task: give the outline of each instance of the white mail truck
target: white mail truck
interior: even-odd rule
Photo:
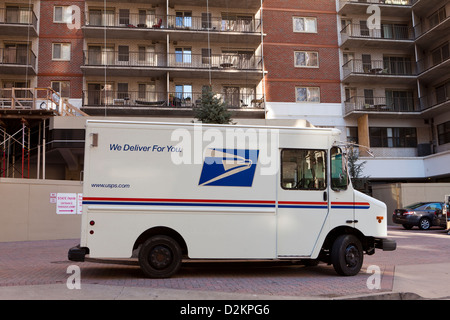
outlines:
[[[329,128],[219,125],[88,120],[86,126],[81,243],[68,251],[68,258],[73,261],[83,261],[87,258],[109,259],[137,257],[144,275],[148,277],[170,277],[178,271],[184,259],[256,260],[325,262],[332,265],[339,275],[355,275],[361,270],[364,254],[374,254],[375,249],[395,250],[396,242],[387,238],[386,204],[353,189],[346,168],[344,147],[339,143],[340,130]]]

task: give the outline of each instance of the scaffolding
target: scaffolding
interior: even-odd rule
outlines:
[[[45,179],[46,157],[46,144],[47,120],[56,116],[86,116],[88,115],[68,102],[68,99],[62,99],[59,93],[50,88],[5,88],[0,90],[0,178],[30,178],[30,160],[33,153],[36,158],[36,179]]]

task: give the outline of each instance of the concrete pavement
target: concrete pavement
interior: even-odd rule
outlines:
[[[66,259],[67,251],[77,240],[65,240],[0,243],[0,300],[80,300],[222,300],[304,300],[365,299],[393,300],[406,299],[450,299],[450,264],[449,235],[442,230],[421,231],[417,230],[404,230],[399,227],[390,227],[389,236],[397,240],[398,248],[393,252],[378,251],[374,256],[366,256],[362,272],[353,277],[343,277],[337,276],[331,266],[321,265],[311,268],[293,265],[255,264],[239,264],[235,265],[221,264],[186,264],[177,276],[170,279],[143,279],[139,268],[132,264],[124,265],[95,263],[91,262],[77,263],[81,271],[81,289],[68,289],[66,282],[70,275],[67,268],[74,264]],[[367,285],[372,274],[366,271],[371,266],[379,267],[381,279],[379,288],[369,289]]]

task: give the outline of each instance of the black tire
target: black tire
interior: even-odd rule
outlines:
[[[348,276],[352,276],[358,274],[362,266],[363,262],[363,251],[361,242],[355,235],[342,235],[337,238],[333,244],[331,252],[331,262],[335,270],[339,275]]]
[[[402,225],[404,229],[409,230],[413,228],[413,225],[404,224]]]
[[[418,225],[420,230],[429,230],[431,226],[431,220],[427,218],[421,218],[419,221],[419,225]]]
[[[154,236],[147,240],[142,246],[139,252],[139,265],[146,276],[152,278],[168,278],[175,274],[181,266],[182,255],[182,251],[179,244],[173,239],[167,236],[162,235],[160,236]]]

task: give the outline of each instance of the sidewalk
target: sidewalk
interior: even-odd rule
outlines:
[[[68,289],[66,283],[56,284],[17,286],[6,286],[0,287],[0,300],[81,300],[339,300],[343,299],[378,300],[405,300],[428,299],[439,299],[450,300],[450,263],[441,263],[437,264],[430,264],[395,266],[392,291],[371,294],[349,295],[331,297],[311,296],[279,296],[259,294],[250,294],[192,290],[137,287],[131,287],[115,285],[87,284],[81,284],[81,289]]]

